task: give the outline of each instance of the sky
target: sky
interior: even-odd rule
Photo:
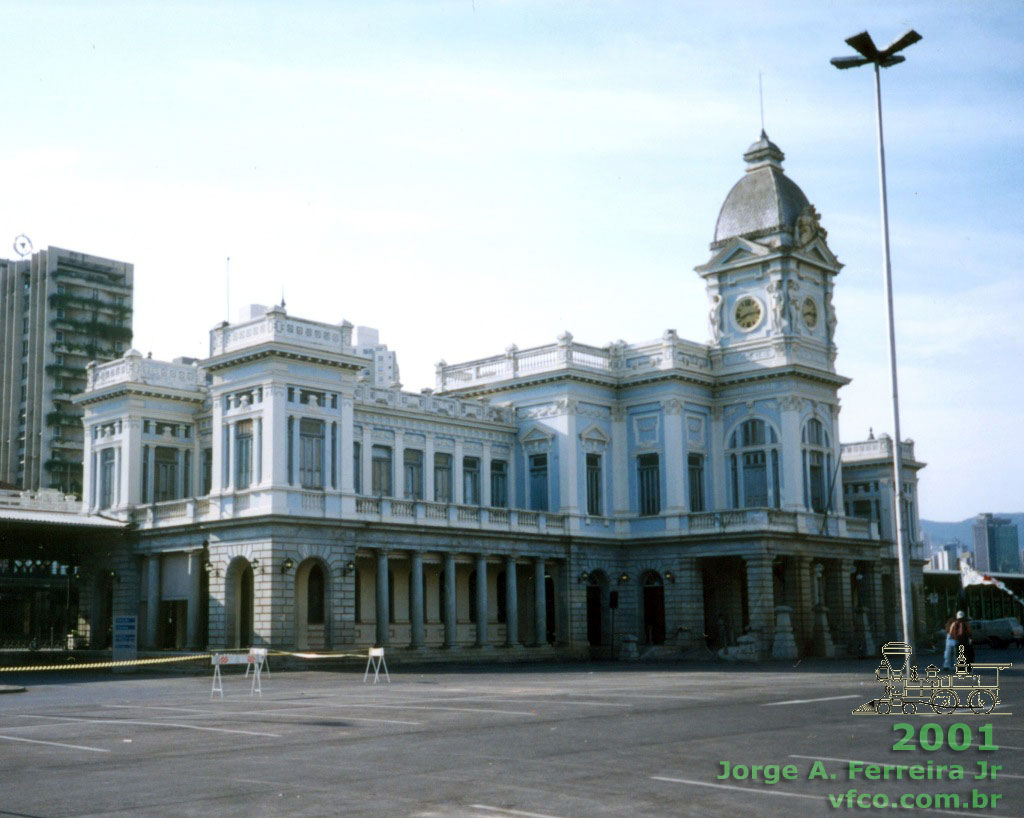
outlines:
[[[786,154],[785,169],[817,207],[831,247],[845,265],[836,282],[838,371],[854,380],[841,393],[840,438],[847,443],[892,430],[872,73],[869,68],[837,72],[828,59],[851,52],[843,40],[866,28],[882,46],[913,26],[924,38],[882,76],[902,433],[925,463],[919,490],[921,517],[955,521],[983,511],[1024,511],[1024,438],[1021,432],[1024,290],[1018,244],[1024,232],[1024,8],[1019,2],[570,2],[511,0],[295,2],[0,2],[7,35],[0,87],[7,116],[0,134],[0,256],[16,237],[134,263],[134,347],[159,359],[208,355],[208,330],[249,303],[286,302],[290,315],[373,326],[397,356],[405,389],[434,387],[434,363],[461,361],[552,342],[565,329],[587,344],[654,339],[672,327],[685,339],[707,343],[707,297],[694,267],[707,261],[718,209],[744,170],[742,154],[761,129],[758,77],[762,77],[765,130]]]

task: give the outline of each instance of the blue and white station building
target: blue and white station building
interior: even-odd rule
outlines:
[[[783,152],[763,134],[744,154],[746,170],[722,205],[707,259],[695,269],[707,284],[709,341],[684,341],[671,328],[652,341],[592,346],[564,333],[549,345],[437,366],[435,390],[401,391],[393,354],[357,343],[352,323],[325,323],[289,315],[283,306],[251,309],[241,322],[214,327],[207,359],[160,362],[130,351],[119,359],[89,366],[87,389],[75,400],[85,410],[84,513],[127,530],[80,566],[79,641],[102,647],[112,614],[138,615],[142,645],[151,648],[271,646],[286,649],[339,649],[377,645],[440,656],[440,649],[505,651],[510,655],[627,655],[634,651],[707,656],[708,649],[761,656],[856,655],[896,636],[898,605],[890,438],[840,444],[838,391],[849,381],[836,372],[834,289],[840,269],[813,205],[782,169]],[[910,441],[902,445],[909,539],[915,544],[913,583],[920,603],[916,476],[919,467]]]

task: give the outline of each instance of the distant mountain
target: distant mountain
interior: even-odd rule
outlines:
[[[939,546],[956,539],[973,551],[973,526],[976,518],[972,517],[958,522],[939,522],[922,519],[920,523],[922,532],[932,545]],[[1024,513],[996,513],[995,516],[1010,518],[1018,527],[1019,534],[1024,537]],[[1024,547],[1024,538],[1020,544]]]

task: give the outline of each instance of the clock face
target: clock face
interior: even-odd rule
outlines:
[[[809,297],[804,300],[801,310],[801,315],[806,326],[810,329],[814,329],[818,320],[818,310],[816,304],[812,298]]]
[[[762,310],[760,302],[752,296],[744,296],[737,302],[734,315],[736,323],[741,329],[746,330],[752,329],[760,323],[762,315]]]

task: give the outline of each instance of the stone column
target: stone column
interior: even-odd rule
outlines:
[[[265,485],[286,485],[287,457],[287,448],[281,444],[287,430],[287,418],[286,391],[284,387],[268,384],[264,386],[263,412],[264,422],[261,432],[262,444],[258,454],[262,462],[261,483]]]
[[[422,648],[425,642],[424,635],[424,607],[423,584],[423,564],[421,551],[411,552],[410,560],[411,606],[410,614],[411,630],[411,648]]]
[[[613,514],[626,514],[629,510],[629,503],[627,437],[626,410],[619,406],[613,406],[611,414],[612,420],[611,465],[610,475],[612,480],[612,502],[611,510]]]
[[[425,501],[431,502],[435,502],[434,467],[434,437],[429,433],[425,435],[423,471],[423,497]]]
[[[517,565],[514,557],[508,555],[505,559],[506,618],[506,646],[515,648],[519,645],[518,622]]]
[[[664,511],[670,514],[680,514],[687,508],[684,504],[684,465],[685,451],[683,421],[683,406],[680,400],[674,398],[662,402],[664,423],[666,493]]]
[[[151,649],[156,649],[159,644],[159,628],[161,569],[161,558],[158,553],[147,557],[146,563],[147,577],[147,599],[146,632],[145,645]]]
[[[490,443],[484,441],[480,465],[480,491],[481,505],[487,509],[492,506],[491,487],[491,464],[492,456]]]
[[[839,635],[838,644],[846,648],[849,654],[856,655],[858,641],[855,631],[854,615],[851,586],[851,576],[854,570],[854,561],[845,559],[839,561],[838,575],[836,579],[837,591],[837,598],[828,602],[838,618],[838,625]]]
[[[880,565],[876,562],[872,566],[866,577],[865,584],[869,591],[869,602],[865,607],[869,607],[871,612],[870,619],[876,642],[882,643],[885,633],[884,611],[882,604],[883,597],[882,588],[882,580],[880,570]]]
[[[464,448],[463,440],[456,436],[454,445],[453,462],[453,474],[452,501],[456,504],[464,504],[463,466]]]
[[[487,583],[487,565],[486,556],[479,553],[476,557],[476,593],[474,602],[476,614],[476,647],[482,648],[490,647],[488,640],[488,614]]]
[[[187,605],[187,645],[194,649],[201,647],[200,627],[202,606],[205,601],[202,597],[201,586],[201,577],[204,570],[203,563],[203,550],[198,550],[190,553],[188,562],[189,570],[189,595]]]
[[[156,495],[155,484],[155,473],[156,445],[149,446],[149,457],[147,469],[147,492],[148,496],[144,499],[144,503],[151,503],[155,502]]]
[[[557,443],[559,451],[559,471],[556,476],[559,487],[559,507],[551,509],[573,515],[578,514],[580,506],[580,487],[578,478],[579,470],[579,460],[582,455],[581,447],[577,432],[578,426],[577,401],[571,399],[566,402],[565,431],[564,437],[560,436]],[[549,469],[554,465],[549,456]]]
[[[292,455],[292,485],[301,486],[302,482],[301,467],[300,426],[301,421],[299,416],[295,416],[293,420],[292,429],[292,434],[288,442]]]
[[[443,615],[444,619],[444,648],[455,648],[457,644],[457,626],[456,585],[455,578],[456,566],[454,554],[446,554],[444,562],[444,576],[445,602]]]
[[[377,551],[376,584],[376,646],[381,647],[388,645],[389,633],[389,607],[388,553],[382,549]]]
[[[175,462],[176,470],[175,485],[174,489],[176,498],[182,498],[185,496],[184,491],[184,458],[182,449],[176,447],[175,452]]]
[[[724,410],[720,405],[711,406],[711,421],[710,425],[711,445],[709,461],[707,465],[706,477],[710,503],[706,506],[708,510],[720,510],[728,508],[729,500],[728,479],[729,481],[728,469],[724,453],[725,448],[724,433]]]
[[[803,400],[794,396],[787,396],[781,399],[781,441],[784,452],[791,453],[789,457],[783,457],[782,469],[783,495],[779,504],[782,509],[797,510],[804,509],[804,481],[801,439],[800,412]],[[832,475],[828,474],[826,479],[831,480]]]
[[[547,644],[547,625],[546,616],[547,612],[546,597],[545,570],[544,559],[539,557],[534,559],[534,580],[535,584],[534,615],[534,646],[542,646]]]
[[[373,439],[372,431],[368,425],[363,425],[363,432],[361,449],[362,489],[361,494],[368,496],[373,495],[372,480],[372,461]]]
[[[224,424],[221,436],[223,439],[223,444],[221,448],[222,460],[220,464],[221,469],[222,489],[225,493],[232,491],[234,487],[235,477],[233,465],[233,451],[235,447],[235,425],[232,421]]]
[[[405,481],[404,436],[402,431],[394,430],[393,457],[393,489],[392,496],[396,499],[402,499],[406,498],[405,487]]]
[[[353,437],[353,418],[354,408],[352,399],[344,396],[341,400],[341,417],[338,427],[338,446],[340,490],[345,493],[350,494],[354,491]]]
[[[757,553],[745,557],[747,580],[748,610],[750,631],[757,639],[758,655],[765,656],[773,641],[774,621],[774,595],[772,569],[772,557],[766,553]]]

